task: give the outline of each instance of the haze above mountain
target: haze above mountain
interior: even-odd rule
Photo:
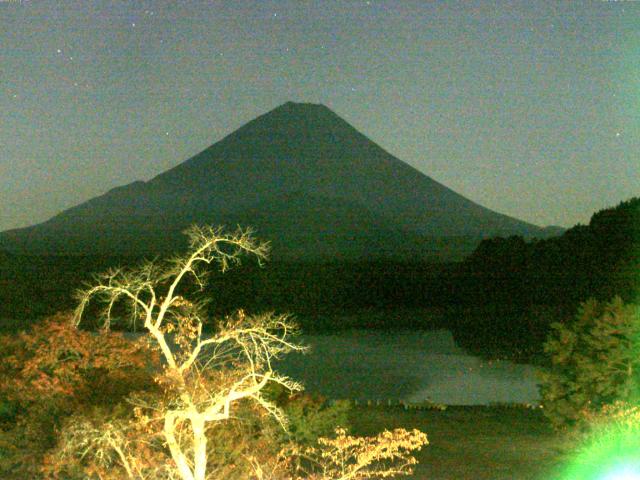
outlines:
[[[552,227],[545,229],[487,209],[467,199],[396,158],[370,140],[325,106],[288,102],[253,120],[190,159],[146,182],[139,181],[117,188],[63,212],[39,225],[0,233],[0,248],[15,253],[53,254],[159,254],[181,248],[186,244],[181,231],[191,223],[255,227],[258,237],[272,242],[272,258],[293,260],[387,258],[414,259],[454,259],[468,253],[483,238],[494,236],[546,237],[558,234],[563,230]]]

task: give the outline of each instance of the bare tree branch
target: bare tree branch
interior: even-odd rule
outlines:
[[[266,259],[269,245],[253,240],[251,231],[239,229],[234,234],[225,234],[221,229],[204,226],[192,226],[185,232],[189,237],[189,252],[161,265],[151,261],[131,270],[113,269],[96,277],[96,284],[78,292],[79,304],[75,313],[75,322],[80,323],[92,298],[106,304],[102,314],[102,327],[109,329],[116,304],[123,302],[130,307],[132,325],[142,319],[144,328],[160,349],[166,366],[157,380],[175,394],[174,399],[158,412],[163,418],[163,435],[179,476],[184,480],[206,480],[206,424],[230,419],[234,405],[244,399],[253,400],[285,427],[286,421],[281,411],[260,394],[268,383],[277,383],[291,390],[302,390],[301,385],[273,371],[272,360],[288,352],[305,350],[287,338],[297,330],[287,316],[268,314],[249,318],[241,311],[208,338],[203,338],[204,315],[201,306],[188,301],[178,294],[179,287],[188,276],[203,290],[206,280],[206,267],[216,263],[223,272],[239,262],[242,253],[252,254],[261,262]],[[211,383],[207,372],[215,368],[236,378],[229,385]],[[125,451],[122,446],[114,443],[112,447],[122,459]],[[182,425],[190,425],[191,435],[182,435]],[[131,479],[133,470],[123,463]]]

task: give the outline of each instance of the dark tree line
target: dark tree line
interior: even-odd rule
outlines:
[[[483,241],[461,266],[461,278],[468,282],[461,291],[466,302],[519,305],[546,304],[574,306],[590,297],[605,301],[619,294],[627,303],[638,300],[640,273],[640,198],[633,198],[613,208],[602,210],[593,215],[589,225],[578,225],[566,231],[563,235],[549,239],[527,242],[520,237],[496,238]]]

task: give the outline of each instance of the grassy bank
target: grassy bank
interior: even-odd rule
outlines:
[[[392,409],[380,407],[357,407],[352,410],[351,419],[355,435],[371,435],[383,429],[404,428],[417,428],[427,433],[430,444],[417,455],[419,461],[413,479],[440,480],[553,480],[553,473],[562,463],[567,450],[562,436],[553,432],[540,411],[521,408],[497,407],[449,407],[445,411]]]

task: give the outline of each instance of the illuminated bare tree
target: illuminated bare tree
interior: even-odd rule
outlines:
[[[175,465],[163,476],[185,480],[203,480],[207,478],[207,431],[213,424],[230,418],[235,405],[242,400],[252,400],[285,426],[286,420],[280,410],[263,395],[263,389],[270,383],[277,383],[291,390],[301,390],[301,385],[276,373],[272,367],[272,360],[287,352],[304,350],[289,339],[296,329],[287,316],[270,314],[247,317],[242,311],[219,325],[210,336],[203,335],[204,305],[191,302],[180,295],[180,289],[187,283],[203,288],[206,282],[206,267],[216,263],[224,272],[230,265],[239,262],[242,253],[254,254],[260,262],[266,258],[268,246],[252,239],[251,231],[239,230],[233,234],[226,234],[220,229],[194,226],[186,231],[190,241],[188,253],[165,264],[150,261],[135,269],[114,269],[96,277],[96,283],[78,292],[79,304],[75,313],[76,323],[82,320],[89,302],[94,298],[106,305],[100,316],[102,327],[108,329],[115,317],[115,312],[123,304],[129,308],[129,321],[145,330],[152,344],[160,350],[163,366],[156,380],[169,394],[161,405],[138,404],[153,409],[162,417],[161,435]],[[112,460],[118,462],[129,478],[148,478],[139,467],[140,462],[125,450],[124,436],[109,429],[109,435],[89,427],[78,429],[78,437],[94,430],[96,442],[81,441],[87,453],[91,448],[102,453],[101,447],[110,448],[118,454]]]

